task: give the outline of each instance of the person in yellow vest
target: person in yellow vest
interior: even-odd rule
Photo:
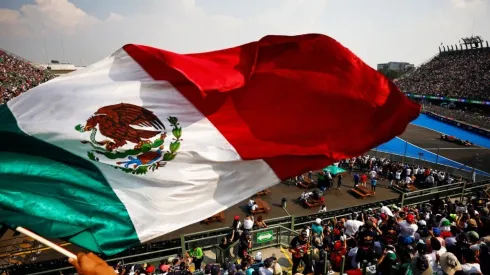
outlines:
[[[188,251],[188,255],[192,258],[192,262],[194,263],[195,267],[195,271],[199,271],[201,270],[201,266],[203,259],[204,254],[203,253],[202,248],[199,247],[198,248],[196,243],[192,243],[191,245],[191,249]]]

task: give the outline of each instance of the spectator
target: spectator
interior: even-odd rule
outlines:
[[[490,97],[490,59],[489,48],[444,52],[440,54],[428,62],[424,64],[408,75],[395,81],[402,91],[415,94],[441,96],[460,98],[466,98],[480,100],[488,100]]]
[[[33,66],[32,64],[27,61],[6,52],[0,50],[0,104],[6,103],[13,98],[40,84],[53,78],[47,70]]]
[[[472,125],[473,126],[477,126],[484,129],[490,130],[490,115],[482,109],[473,108],[455,109],[451,109],[434,105],[424,105],[424,111],[430,113],[446,117],[456,121]],[[488,97],[487,100],[490,100]]]
[[[201,269],[201,266],[204,254],[203,253],[202,248],[198,247],[196,243],[192,243],[191,249],[188,252],[189,257],[191,257],[193,262],[195,266],[195,270],[198,271],[202,270]]]

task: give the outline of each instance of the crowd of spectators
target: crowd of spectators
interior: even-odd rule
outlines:
[[[430,112],[451,118],[455,120],[477,126],[486,129],[490,129],[490,116],[478,110],[470,110],[466,109],[466,110],[450,108],[441,107],[436,105],[424,105],[424,111]]]
[[[406,188],[410,185],[414,185],[427,188],[436,186],[440,186],[453,183],[455,179],[453,176],[448,174],[443,171],[439,171],[431,168],[413,164],[406,164],[399,162],[394,162],[387,158],[383,157],[376,157],[368,155],[365,155],[354,158],[343,160],[338,165],[349,170],[350,173],[354,174],[354,186],[360,184],[364,186],[368,183],[376,185],[376,180],[388,180],[390,186],[394,185],[402,188]],[[359,170],[359,172],[352,172],[355,170]]]
[[[24,60],[6,52],[0,50],[0,104],[6,103],[11,99],[28,90],[54,77],[46,70],[36,67]]]
[[[366,209],[360,212],[352,212],[346,216],[322,220],[318,217],[310,224],[305,225],[290,242],[289,251],[293,265],[291,274],[329,274],[342,271],[349,275],[363,274],[363,269],[368,270],[367,274],[388,275],[394,274],[445,275],[473,275],[490,274],[490,212],[488,199],[477,196],[461,201],[454,201],[448,198],[442,199],[436,196],[432,201],[422,204],[400,207],[396,205],[384,205],[380,203],[378,207]],[[247,217],[242,224],[239,219],[235,219],[229,234],[219,246],[223,249],[228,249],[236,237],[239,260],[232,260],[220,265],[216,264],[207,264],[200,270],[200,258],[193,274],[190,268],[189,262],[196,262],[196,257],[202,257],[202,251],[195,247],[186,253],[188,257],[183,256],[170,260],[164,260],[157,266],[132,264],[124,267],[118,264],[115,268],[121,274],[153,274],[184,275],[198,274],[225,275],[280,275],[286,272],[279,264],[275,255],[264,256],[261,252],[249,253],[252,247],[251,230],[254,222]],[[327,273],[323,273],[326,265],[328,268]]]
[[[410,74],[402,78],[394,81],[403,92],[425,95],[429,95],[486,100],[490,99],[490,48],[477,49],[445,52],[441,53],[430,61],[422,65]]]
[[[333,270],[337,272],[341,270],[342,256],[346,258],[344,268],[347,274],[360,274],[363,263],[371,270],[369,274],[442,274],[468,274],[490,274],[490,255],[489,251],[490,239],[490,217],[487,201],[480,198],[468,199],[466,203],[447,199],[436,198],[429,203],[405,207],[379,205],[378,209],[368,209],[359,213],[355,213],[339,219],[325,220],[318,219],[310,226],[305,228],[306,234],[311,242],[311,246],[318,255],[317,260],[311,263],[315,273],[320,274],[314,266],[321,266],[323,255],[327,254]]]

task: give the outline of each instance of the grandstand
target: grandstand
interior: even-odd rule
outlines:
[[[490,99],[490,47],[486,46],[481,48],[461,49],[456,49],[443,51],[437,56],[418,68],[408,76],[396,81],[397,85],[405,92],[422,95],[429,95],[481,100],[486,100]]]
[[[488,130],[490,126],[489,120],[490,110],[490,45],[480,37],[461,38],[459,45],[439,46],[439,54],[426,61],[409,74],[405,75],[394,81],[408,96],[424,105],[424,110],[455,120],[459,123],[467,124],[471,127],[478,127]]]
[[[54,77],[50,75],[48,71],[42,68],[38,68],[28,61],[4,50],[0,50],[0,104],[5,103],[16,96]]]

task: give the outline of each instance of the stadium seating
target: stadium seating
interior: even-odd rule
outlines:
[[[434,95],[459,98],[464,98],[480,100],[486,100],[490,99],[490,48],[477,49],[443,52],[408,75],[397,80],[395,82],[403,92],[423,95]]]
[[[478,126],[485,129],[490,129],[490,116],[486,113],[480,110],[476,110],[468,109],[464,110],[458,109],[451,109],[434,105],[424,105],[424,111],[431,112],[462,122],[469,124]]]
[[[5,51],[0,50],[0,104],[8,102],[8,101],[31,88],[36,86],[52,78],[49,74],[47,70],[33,66],[31,63]]]

